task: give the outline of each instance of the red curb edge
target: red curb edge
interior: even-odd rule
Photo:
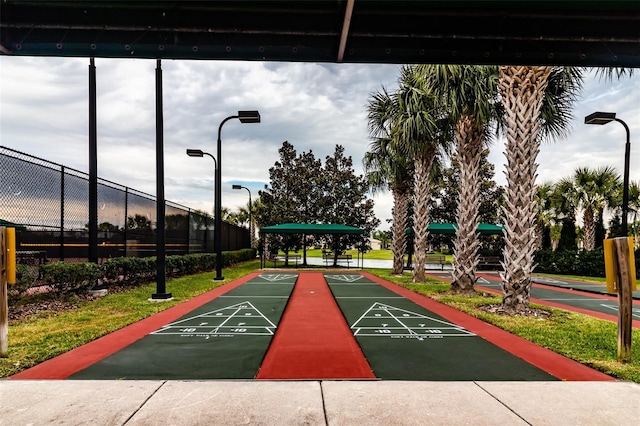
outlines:
[[[259,275],[262,271],[256,271],[229,283],[223,285],[184,302],[90,342],[9,377],[9,379],[22,379],[46,380],[65,379],[77,372],[99,361],[131,344],[168,323],[175,320],[219,296],[232,290]]]
[[[371,274],[363,271],[361,274],[371,280],[454,323],[459,325],[512,354],[562,380],[569,381],[613,381],[617,379],[607,375],[531,342],[455,309]]]

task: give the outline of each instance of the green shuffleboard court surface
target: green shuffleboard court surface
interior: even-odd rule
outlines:
[[[265,273],[207,303],[175,321],[164,326],[114,354],[72,375],[69,379],[252,379],[256,375],[285,308],[298,276],[294,273],[285,274]]]
[[[334,274],[326,273],[325,277],[338,304],[374,373],[378,378],[396,380],[523,381],[550,381],[558,379],[455,324],[449,322],[440,316],[358,274]]]

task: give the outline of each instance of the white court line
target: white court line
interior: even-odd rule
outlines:
[[[217,333],[217,332],[221,326],[222,327],[234,316],[243,308],[240,307],[224,321],[219,325],[212,331],[209,333]]]
[[[291,296],[248,296],[251,298],[288,298]],[[223,296],[218,296],[218,298],[245,298],[246,300],[247,296],[246,295],[242,296],[228,295],[221,295]]]
[[[338,296],[334,298],[337,299],[404,299],[404,297],[400,296],[391,296],[375,297],[355,296]]]
[[[604,304],[601,304],[601,306],[615,311],[618,312],[619,310],[617,306],[613,306]],[[632,309],[632,317],[635,317],[640,318],[640,310],[634,309]],[[637,310],[638,314],[635,313]]]
[[[155,331],[149,334],[171,334],[162,332],[172,328],[177,328],[179,324],[199,318],[226,318],[226,320],[217,327],[213,332],[214,333],[221,327],[238,313],[241,309],[253,309],[262,318],[275,329],[278,327],[249,301],[242,302],[198,315],[186,318],[166,325]],[[230,309],[234,309],[237,308],[236,311],[229,315],[212,315]],[[263,326],[272,334],[273,334],[268,326]],[[242,316],[237,318],[243,318]]]
[[[399,320],[399,319],[389,312],[388,308],[384,308],[386,309],[382,309],[400,324],[404,327],[409,331],[409,333],[420,337],[418,337],[419,340],[423,340],[423,338],[421,337],[414,331]]]
[[[338,286],[356,286],[360,287],[368,285],[374,285],[379,286],[379,284],[370,282],[353,283],[338,282],[334,283],[328,283],[330,287],[335,285]]]
[[[583,299],[573,298],[545,298],[541,300],[552,301],[585,301],[602,302],[602,299],[587,298]]]

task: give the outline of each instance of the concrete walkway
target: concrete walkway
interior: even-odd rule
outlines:
[[[626,382],[444,382],[368,381],[85,381],[72,380],[57,381],[0,380],[1,425],[178,425],[461,425],[610,425],[637,424],[639,417],[640,385]]]

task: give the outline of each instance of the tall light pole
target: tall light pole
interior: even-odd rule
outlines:
[[[252,249],[254,246],[254,235],[252,217],[252,208],[251,191],[247,187],[240,185],[233,184],[232,187],[234,190],[238,190],[245,189],[248,191],[249,195],[249,225],[250,241],[250,245]]]
[[[215,200],[216,207],[214,235],[216,251],[216,276],[213,280],[224,280],[222,273],[222,234],[221,230],[222,224],[222,209],[221,194],[222,190],[221,185],[221,171],[222,167],[221,160],[221,131],[224,124],[231,119],[238,119],[242,123],[258,123],[262,120],[258,111],[238,111],[237,115],[226,117],[219,125],[217,141],[217,164],[215,188],[216,195]]]
[[[625,158],[624,170],[623,187],[622,214],[622,237],[628,237],[628,222],[627,218],[628,214],[629,192],[629,174],[630,152],[630,132],[626,123],[622,120],[616,117],[616,113],[608,112],[595,112],[585,117],[585,124],[594,124],[603,125],[613,121],[616,121],[622,124],[626,131]]]
[[[218,170],[216,158],[211,154],[198,149],[187,149],[186,152],[188,156],[193,157],[203,157],[206,155],[210,157],[214,162],[214,180],[217,173],[217,168]],[[214,206],[213,210],[215,215],[215,186],[214,187]],[[214,249],[215,247],[215,232],[214,230]],[[215,224],[215,216],[214,217],[214,226]]]

